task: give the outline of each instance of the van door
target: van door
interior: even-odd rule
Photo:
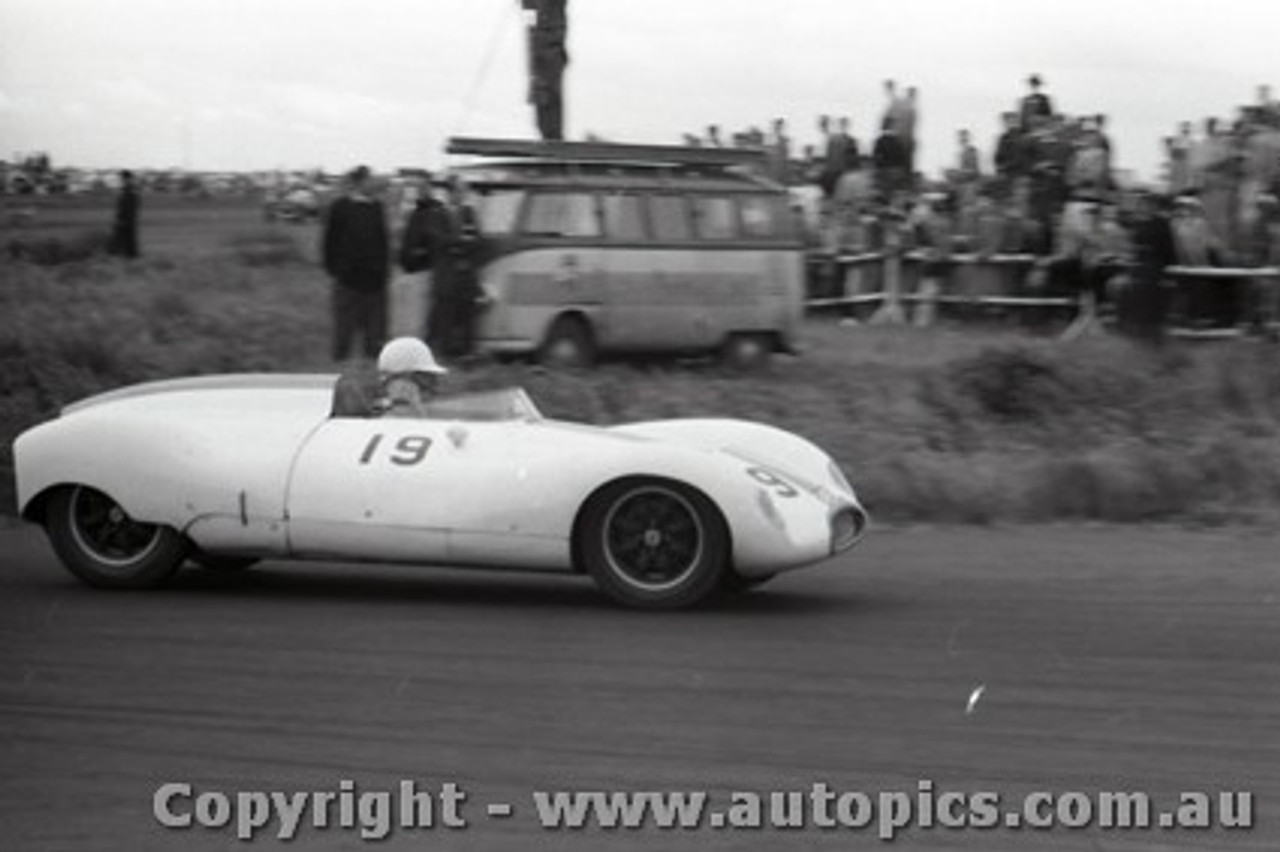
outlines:
[[[603,267],[599,250],[602,236],[596,199],[592,193],[583,191],[539,191],[530,196],[523,225],[523,234],[530,246],[528,270],[522,273],[531,276],[524,299],[527,303],[553,309],[573,306],[592,307],[601,303]]]
[[[786,342],[790,342],[798,332],[803,313],[804,289],[804,248],[802,239],[796,228],[786,196],[781,194],[744,194],[739,199],[743,245],[752,247],[750,265],[759,282],[752,288],[755,298],[752,314],[741,319],[752,323],[742,328],[775,331]]]
[[[698,249],[693,232],[692,209],[687,195],[674,193],[652,193],[643,198],[648,227],[648,240],[632,262],[643,264],[648,273],[646,291],[638,293],[627,313],[626,332],[629,348],[666,350],[692,347],[696,343],[695,320],[690,313],[698,298],[691,275]]]
[[[740,328],[744,318],[753,315],[758,281],[754,252],[742,242],[737,199],[733,194],[719,195],[698,195],[692,199],[696,251],[683,259],[684,273],[690,295],[685,323],[690,345],[709,347],[719,345],[730,330]]]
[[[660,295],[659,252],[652,241],[645,206],[645,197],[637,192],[607,192],[601,196],[602,217],[607,244],[604,276],[606,294],[600,317],[600,339],[611,348],[634,350],[662,346],[667,309]]]

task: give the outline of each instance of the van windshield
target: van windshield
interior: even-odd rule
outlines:
[[[517,218],[525,192],[518,189],[493,189],[479,195],[476,206],[479,218],[479,224],[482,234],[493,236],[511,235],[515,230]]]

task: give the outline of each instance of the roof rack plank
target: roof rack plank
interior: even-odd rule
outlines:
[[[465,137],[453,137],[448,140],[446,153],[525,158],[537,158],[575,162],[659,162],[675,165],[728,167],[759,163],[766,153],[762,148],[703,148],[688,146],[631,144],[625,143],[553,141]]]

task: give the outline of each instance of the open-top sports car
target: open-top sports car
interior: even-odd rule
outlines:
[[[336,375],[234,375],[172,380],[128,387],[71,404],[56,418],[21,434],[14,445],[19,507],[24,518],[43,524],[60,559],[78,578],[98,587],[142,587],[162,582],[187,558],[211,568],[242,568],[264,557],[515,568],[589,574],[613,599],[638,607],[679,607],[696,603],[717,590],[754,586],[781,572],[821,561],[852,546],[865,529],[867,515],[839,467],[820,449],[796,435],[765,425],[729,419],[673,419],[602,428],[547,419],[520,388],[435,399],[425,418],[335,416]]]

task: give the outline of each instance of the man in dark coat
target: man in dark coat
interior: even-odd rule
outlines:
[[[449,355],[447,343],[453,322],[454,304],[454,290],[450,267],[449,248],[452,241],[454,228],[448,208],[433,193],[429,174],[419,183],[419,195],[405,226],[401,242],[399,261],[405,272],[427,272],[429,279],[429,303],[426,325],[426,338],[434,351]]]
[[[476,254],[480,246],[480,232],[478,214],[468,199],[467,189],[458,177],[454,175],[449,184],[448,204],[453,228],[452,238],[449,248],[454,302],[449,350],[452,355],[465,356],[473,354],[477,303],[480,296],[479,273]]]
[[[567,24],[567,0],[521,0],[523,8],[534,11],[536,18],[529,30],[530,46],[530,83],[529,100],[534,106],[540,135],[545,140],[563,140],[563,108],[562,85],[563,73],[570,60],[566,46]]]
[[[132,171],[126,170],[120,171],[121,187],[116,204],[110,251],[113,254],[129,258],[137,258],[140,254],[138,246],[138,223],[140,207],[140,197]]]
[[[1164,321],[1169,299],[1169,293],[1164,280],[1164,269],[1176,263],[1176,250],[1172,228],[1162,200],[1153,194],[1145,194],[1141,197],[1131,232],[1134,267],[1131,272],[1132,284],[1120,306],[1120,318],[1125,329],[1140,339],[1155,343],[1162,339]]]
[[[882,123],[882,131],[875,141],[872,150],[872,160],[874,168],[876,188],[886,199],[892,201],[896,194],[909,188],[910,184],[909,162],[908,153],[903,141],[894,130],[891,122],[887,117]]]
[[[1025,130],[1030,130],[1036,117],[1050,118],[1054,113],[1052,100],[1040,90],[1044,81],[1036,74],[1032,74],[1028,80],[1029,93],[1021,99],[1019,111],[1021,127]]]
[[[414,206],[405,224],[400,243],[398,260],[404,271],[414,273],[433,270],[443,253],[448,236],[447,212],[432,192],[432,176],[424,173],[417,185],[417,195]]]
[[[348,193],[334,201],[329,210],[324,229],[322,251],[325,269],[333,277],[332,305],[334,329],[331,354],[336,362],[348,357],[358,331],[361,335],[365,357],[372,358],[377,356],[386,336],[387,314],[387,289],[390,247],[384,205],[371,193],[369,168],[361,165],[351,173]]]
[[[479,235],[478,221],[474,209],[465,201],[465,188],[455,176],[449,181],[447,203],[427,195],[412,216],[406,228],[405,245],[430,244],[431,264],[430,304],[427,325],[427,340],[433,350],[451,358],[470,355],[474,342],[475,303],[479,294],[475,256]]]
[[[1026,146],[1017,113],[1007,112],[1003,114],[1003,130],[997,140],[993,159],[996,173],[1000,181],[1000,189],[1005,190],[1011,189],[1013,180],[1027,173],[1029,169],[1026,161]]]

